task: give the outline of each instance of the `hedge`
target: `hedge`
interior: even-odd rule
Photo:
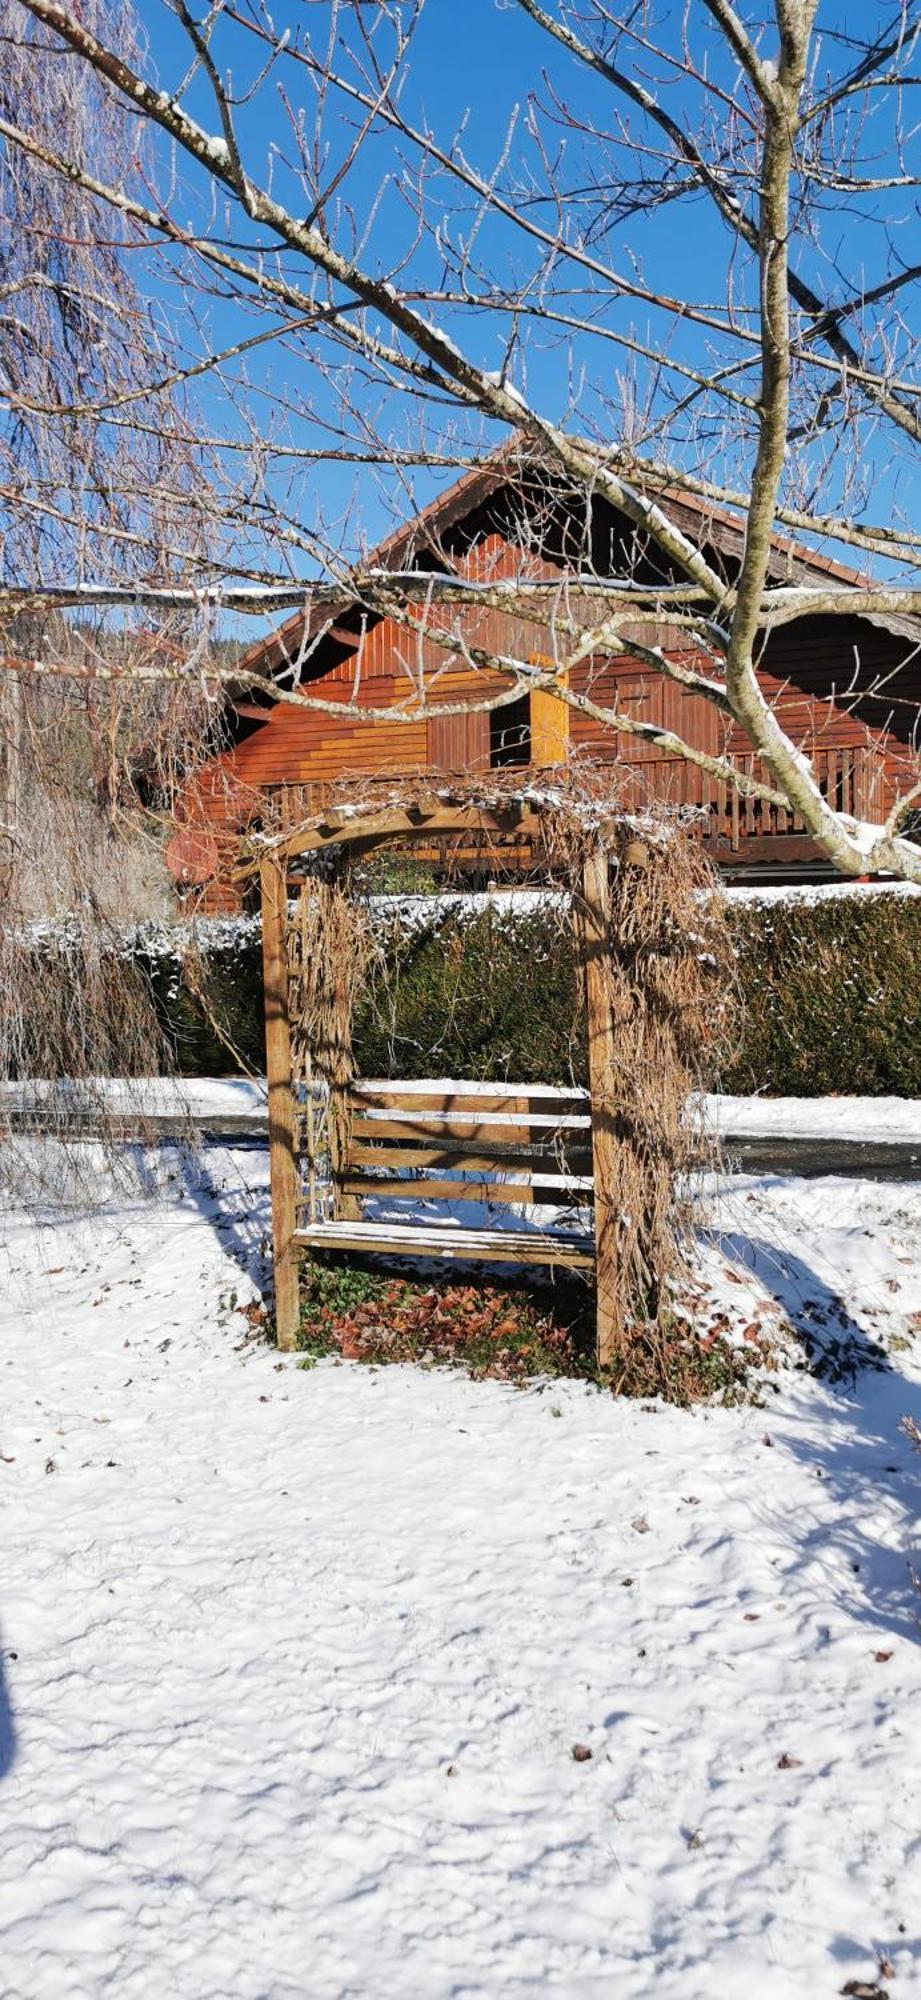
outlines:
[[[739,1047],[723,1069],[726,1090],[810,1097],[834,1094],[921,1096],[921,896],[875,891],[863,894],[832,894],[805,902],[794,899],[733,906],[732,923],[745,1010]]]
[[[738,1044],[724,1055],[719,1083],[724,1090],[810,1097],[838,1093],[921,1097],[921,897],[875,892],[732,903],[730,913],[743,1007]],[[469,916],[452,914],[390,940],[389,963],[398,978],[377,979],[363,998],[355,1024],[356,1059],[363,1074],[513,1078],[523,1082],[584,1080],[584,1059],[579,982],[567,925],[546,908],[515,916],[492,905]],[[255,1068],[263,1067],[259,936],[251,923],[219,926],[206,950],[209,1010]],[[229,1074],[233,1063],[196,1002],[182,985],[178,957],[162,934],[155,945],[141,935],[133,946],[153,993],[178,1068],[188,1075]]]
[[[736,1045],[724,1052],[718,1084],[729,1092],[805,1096],[836,1094],[921,1096],[921,898],[876,892],[865,896],[837,895],[810,901],[732,902],[730,912],[742,1006]],[[444,926],[440,933],[403,944],[400,982],[376,1007],[364,1005],[356,1025],[356,1055],[363,1074],[423,1075],[510,1076],[523,1082],[585,1080],[579,981],[568,931],[544,915],[508,920],[490,911],[470,924]]]

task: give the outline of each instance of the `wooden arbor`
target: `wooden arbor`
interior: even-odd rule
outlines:
[[[359,1115],[410,1121],[412,1138],[438,1150],[400,1157],[427,1159],[430,1167],[477,1165],[487,1178],[492,1198],[530,1199],[530,1190],[507,1180],[508,1167],[527,1167],[529,1180],[546,1171],[548,1145],[532,1143],[535,1127],[584,1127],[585,1157],[594,1204],[594,1240],[505,1232],[442,1231],[444,1254],[474,1259],[484,1256],[515,1263],[554,1263],[596,1268],[597,1354],[600,1365],[610,1364],[624,1335],[623,1278],[619,1262],[619,1218],[609,1192],[614,1188],[617,1139],[614,1051],[608,976],[608,847],[605,826],[595,812],[573,895],[573,918],[585,979],[589,1082],[587,1102],[581,1093],[515,1087],[511,1111],[503,1109],[503,1086],[482,1085],[460,1093],[407,1104],[404,1086],[355,1085]],[[292,1026],[289,1008],[288,896],[308,857],[334,847],[357,857],[400,840],[428,849],[445,842],[540,848],[546,813],[559,809],[559,801],[533,794],[505,795],[486,804],[425,793],[408,805],[330,807],[314,820],[261,842],[237,871],[238,880],[259,874],[261,892],[271,1191],[277,1337],[282,1350],[295,1347],[299,1318],[298,1259],[312,1247],[382,1250],[428,1258],[440,1252],[433,1228],[411,1223],[385,1231],[360,1221],[358,1181],[346,1178],[358,1155],[341,1162],[336,1226],[299,1227],[299,1114],[292,1067]],[[368,1105],[368,1092],[384,1090],[383,1104]],[[373,1135],[385,1140],[397,1132],[378,1126]]]

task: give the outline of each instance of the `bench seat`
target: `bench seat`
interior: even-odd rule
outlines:
[[[545,1265],[591,1270],[595,1263],[593,1238],[589,1233],[467,1228],[461,1226],[340,1219],[320,1221],[298,1228],[293,1242],[300,1251],[344,1251],[476,1262],[481,1261]]]

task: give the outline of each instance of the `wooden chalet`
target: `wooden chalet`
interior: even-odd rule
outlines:
[[[343,589],[342,605],[298,614],[248,650],[239,663],[239,690],[228,715],[229,747],[199,777],[169,855],[175,876],[212,910],[235,908],[239,893],[230,882],[230,859],[239,831],[265,817],[290,824],[322,805],[326,787],[351,775],[467,774],[513,765],[546,769],[572,760],[617,766],[627,807],[652,798],[693,810],[693,826],[729,879],[821,879],[829,868],[793,814],[740,795],[679,755],[619,732],[537,688],[505,707],[410,721],[368,720],[347,712],[406,706],[423,660],[431,701],[443,705],[485,698],[511,686],[509,678],[483,671],[384,617],[375,619]],[[921,710],[921,627],[906,618],[812,616],[771,632],[761,649],[759,675],[791,739],[809,753],[824,791],[844,811],[877,818],[917,773],[917,720]],[[561,583],[569,575],[631,575],[644,582],[670,580],[662,555],[606,503],[558,488],[513,447],[472,470],[371,554],[369,566],[455,572],[482,581],[525,576]],[[573,674],[572,687],[594,703],[667,729],[712,755],[727,755],[756,777],[768,779],[740,732],[716,707],[636,657],[587,659]],[[671,492],[659,501],[729,581],[737,569],[743,540],[740,519],[685,492]],[[467,642],[498,654],[541,663],[540,626],[507,610],[469,606],[462,612]],[[852,585],[862,580],[845,567],[778,537],[772,567],[772,581]],[[332,712],[273,702],[251,679],[277,676],[297,658],[302,686],[332,706]],[[692,661],[680,629],[646,622],[628,628],[635,642]],[[460,615],[432,606],[431,618]]]

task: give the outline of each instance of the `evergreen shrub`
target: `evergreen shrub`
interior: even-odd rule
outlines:
[[[837,1093],[921,1097],[921,898],[880,893],[731,904],[743,1020],[734,1047],[724,1052],[719,1081],[726,1091],[812,1097]],[[371,981],[355,1021],[355,1056],[361,1073],[569,1083],[585,1081],[580,984],[568,927],[552,909],[511,916],[492,906],[469,917],[449,917],[390,939],[387,976]],[[206,951],[209,1008],[256,1069],[264,1063],[261,1023],[261,966],[258,939],[251,934],[235,946],[225,941]],[[228,1074],[233,1065],[179,978],[177,961],[160,951],[144,962],[180,1068],[187,1074]]]

